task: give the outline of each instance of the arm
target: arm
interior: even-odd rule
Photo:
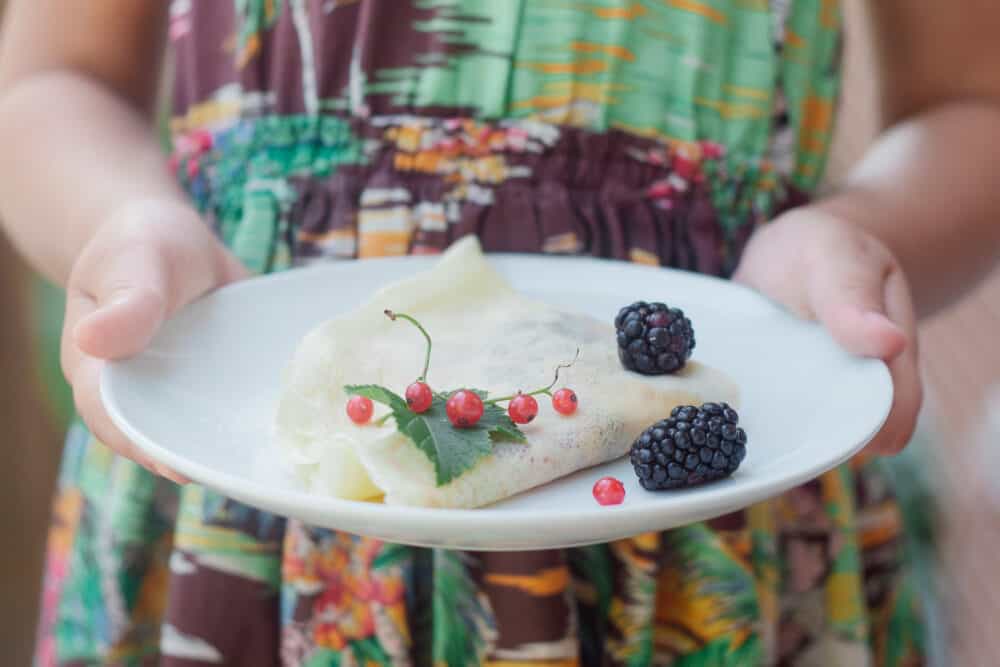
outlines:
[[[35,267],[67,288],[66,313],[62,341],[62,364],[80,414],[97,438],[120,453],[168,475],[140,453],[111,423],[99,398],[98,378],[103,361],[133,354],[144,347],[167,316],[200,294],[243,275],[242,268],[220,245],[187,202],[169,174],[151,122],[159,76],[168,3],[119,0],[68,3],[57,0],[15,0],[9,3],[0,40],[0,209],[6,230]]]
[[[754,235],[747,247],[735,277],[764,292],[802,316],[819,320],[849,352],[885,360],[894,381],[894,405],[885,426],[872,444],[872,452],[898,452],[911,438],[922,399],[916,339],[916,315],[930,313],[956,298],[994,265],[1000,252],[1000,184],[991,160],[1000,150],[1000,78],[994,72],[1000,57],[1000,42],[995,37],[1000,7],[978,0],[911,2],[907,0],[871,0],[869,13],[875,36],[883,134],[839,189],[827,199],[787,212]]]
[[[886,130],[840,187],[820,208],[861,226],[881,240],[896,256],[911,284],[918,313],[925,316],[951,303],[989,271],[1000,257],[1000,172],[996,165],[1000,150],[1000,41],[1000,5],[972,0],[958,2],[893,0],[869,3],[869,18],[874,30],[881,98],[881,123]]]
[[[0,160],[0,211],[13,241],[37,268],[60,284],[65,284],[74,260],[101,223],[125,200],[143,198],[183,199],[168,173],[151,125],[163,46],[166,3],[138,3],[122,0],[93,3],[67,3],[56,0],[19,0],[9,3],[0,40],[0,142],[5,147]]]

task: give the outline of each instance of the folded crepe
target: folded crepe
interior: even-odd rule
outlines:
[[[310,491],[353,500],[383,498],[386,504],[460,508],[472,508],[490,504],[577,471],[626,455],[635,437],[678,405],[717,401],[737,403],[738,389],[723,373],[692,360],[676,375],[644,377],[625,370],[618,360],[611,312],[605,321],[558,309],[518,293],[491,267],[475,237],[467,237],[453,245],[432,268],[379,290],[366,304],[319,326],[303,339],[286,371],[276,419],[277,441]],[[422,370],[425,340],[413,326],[385,317],[385,309],[406,313],[419,320],[434,340],[428,383],[437,391],[474,387],[499,397],[548,385],[555,367],[580,355],[571,367],[562,369],[558,386],[572,387],[579,398],[579,409],[571,416],[558,415],[543,396],[536,420],[520,427],[528,442],[496,442],[487,456],[447,484],[438,487],[433,463],[411,440],[397,431],[391,417],[381,427],[373,423],[389,409],[377,404],[374,422],[359,427],[347,418],[345,385],[379,384],[401,394]]]

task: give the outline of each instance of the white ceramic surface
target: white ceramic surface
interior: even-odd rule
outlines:
[[[741,422],[748,434],[747,457],[732,479],[682,492],[650,493],[640,488],[626,458],[584,471],[487,508],[460,510],[396,507],[317,496],[302,491],[272,443],[272,425],[282,370],[302,336],[321,321],[358,305],[377,287],[430,266],[434,258],[396,258],[323,265],[255,279],[223,289],[188,307],[167,324],[148,349],[133,359],[107,365],[101,384],[103,400],[114,422],[151,456],[188,477],[240,501],[307,522],[401,543],[482,550],[522,550],[601,542],[715,517],[772,496],[838,465],[860,450],[883,423],[892,401],[892,386],[882,362],[854,358],[841,351],[820,327],[796,320],[752,291],[727,282],[690,273],[586,258],[492,255],[491,260],[516,288],[563,308],[611,320],[620,306],[638,299],[661,300],[684,309],[694,323],[698,342],[695,357],[728,372],[742,388]],[[604,474],[622,479],[628,492],[622,506],[601,507],[592,499],[591,485]]]

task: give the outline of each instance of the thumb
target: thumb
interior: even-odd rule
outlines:
[[[102,359],[113,359],[132,356],[145,348],[166,317],[169,290],[167,265],[163,255],[150,245],[135,244],[124,247],[110,259],[82,275],[79,285],[73,285],[70,289],[79,290],[94,301],[94,309],[75,324],[72,333],[75,342],[85,354]]]
[[[816,272],[807,289],[811,310],[839,344],[851,353],[889,361],[899,356],[906,348],[909,342],[903,329],[886,314],[885,293],[888,277],[897,270],[891,263],[870,263],[858,258],[846,264],[840,263]]]

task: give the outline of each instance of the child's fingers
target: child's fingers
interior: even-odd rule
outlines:
[[[162,220],[154,217],[148,221],[128,219],[103,229],[81,255],[70,278],[69,291],[90,299],[94,305],[93,311],[81,316],[71,331],[73,338],[85,354],[105,359],[114,359],[134,355],[145,347],[162,324],[174,311],[212,289],[247,276],[245,268],[231,255],[223,249],[198,219]]]
[[[917,344],[914,336],[904,352],[888,363],[893,382],[894,392],[892,409],[884,427],[870,445],[872,451],[882,454],[895,454],[902,450],[909,442],[913,434],[923,398],[922,382],[919,369]],[[912,332],[917,324],[905,278],[897,271],[888,278],[886,286],[886,309],[889,316],[907,330]]]
[[[807,288],[811,309],[817,318],[843,347],[854,354],[887,360],[897,358],[909,344],[906,331],[886,313],[885,293],[887,278],[896,271],[890,263],[866,261],[862,258],[852,259],[817,268]]]
[[[898,453],[906,447],[913,435],[918,415],[922,404],[923,392],[916,355],[908,351],[888,364],[893,383],[894,391],[892,408],[885,424],[869,446],[873,452],[885,455]]]
[[[100,369],[107,360],[131,356],[145,348],[164,321],[173,311],[215,287],[244,277],[247,273],[235,258],[224,253],[214,237],[193,212],[184,207],[152,208],[142,206],[128,208],[101,228],[76,261],[67,288],[67,304],[61,351],[63,370],[73,389],[77,410],[94,435],[117,453],[137,461],[152,471],[181,483],[187,480],[148,458],[114,426],[102,403],[99,388]]]
[[[121,294],[113,301],[100,306],[77,323],[73,331],[73,338],[82,351],[91,356],[104,359],[114,359],[132,356],[145,348],[163,321],[164,307],[163,299],[156,293],[146,288],[137,287]]]
[[[179,483],[186,483],[185,479],[146,456],[123,434],[116,428],[104,409],[99,390],[100,369],[103,363],[99,357],[111,358],[133,354],[144,347],[163,319],[164,303],[154,286],[163,285],[162,264],[148,249],[134,252],[130,249],[107,262],[96,263],[97,275],[88,275],[90,269],[83,267],[75,274],[67,291],[66,314],[61,349],[63,370],[72,387],[77,411],[95,437],[118,454],[131,459],[153,472]]]
[[[883,269],[874,264],[869,267],[859,263],[850,267],[835,267],[818,275],[811,297],[818,317],[844,347],[853,353],[886,360],[893,382],[893,404],[885,424],[869,446],[871,451],[880,454],[895,454],[902,450],[912,437],[922,400],[922,388],[917,357],[915,319],[904,275],[890,263]]]
[[[877,240],[839,221],[807,214],[803,217],[788,217],[765,228],[752,240],[734,277],[776,299],[797,314],[819,320],[841,346],[853,354],[881,359],[886,362],[893,381],[893,404],[886,423],[870,444],[870,451],[882,454],[896,453],[905,447],[912,435],[922,400],[922,389],[917,358],[916,323],[905,278],[889,251]]]
[[[168,293],[168,270],[164,257],[154,246],[133,244],[119,249],[103,261],[97,260],[82,268],[71,283],[70,290],[93,300],[95,308],[73,324],[72,338],[84,353],[98,358],[111,359],[134,355],[145,347],[164,320]]]

